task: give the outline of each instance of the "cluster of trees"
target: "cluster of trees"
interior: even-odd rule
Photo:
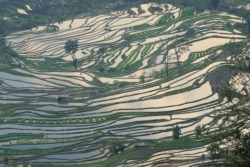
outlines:
[[[245,9],[244,7],[240,8],[225,8],[224,11],[231,13],[238,16],[242,18],[242,22],[240,25],[239,23],[237,24],[236,25],[239,30],[240,28],[242,32],[245,32],[250,34],[250,11]],[[246,20],[246,23],[243,21]]]
[[[102,11],[108,3],[114,3],[114,0],[105,0],[101,1],[97,0],[65,0],[61,1],[57,0],[56,1],[26,0],[0,0],[0,5],[1,9],[0,12],[0,16],[5,16],[11,18],[10,20],[4,20],[4,24],[0,24],[0,32],[2,25],[6,25],[5,29],[7,32],[12,31],[22,30],[32,28],[41,25],[45,25],[51,23],[57,22],[61,22],[65,20],[73,17],[79,14],[86,13],[91,13],[94,11]],[[16,10],[18,8],[22,8],[28,11],[28,15],[19,15]],[[27,4],[31,5],[32,10],[30,11],[24,6]]]
[[[243,30],[247,28],[246,32],[250,34],[250,11],[245,9],[245,6],[250,3],[250,1],[248,0],[205,0],[163,0],[163,2],[171,3],[177,6],[183,6],[185,7],[192,6],[198,9],[201,7],[203,7],[209,9],[217,10],[226,12],[234,14],[238,16],[242,17],[242,20],[247,20],[246,24],[242,24],[237,26],[241,26]],[[241,8],[235,8],[240,5],[244,6]]]
[[[224,54],[229,55],[231,55],[233,59],[234,63],[234,65],[238,68],[243,71],[250,71],[250,51],[247,47],[248,43],[248,41],[243,41],[239,42],[230,42],[224,45]]]
[[[221,159],[225,161],[224,163],[228,166],[237,167],[248,167],[250,163],[250,137],[249,128],[246,122],[246,120],[234,120],[227,118],[225,118],[228,123],[229,121],[229,126],[220,126],[219,129],[213,132],[206,134],[205,137],[209,137],[209,139],[213,141],[207,148],[208,153],[209,151],[210,159],[214,160],[215,159]]]
[[[84,13],[106,12],[110,10],[127,9],[135,5],[142,3],[154,2],[159,3],[171,3],[178,6],[192,6],[198,9],[199,7],[204,6],[209,9],[216,9],[222,6],[230,6],[225,8],[231,10],[230,5],[235,5],[229,0],[222,0],[224,1],[216,0],[118,0],[101,0],[103,1],[95,0],[69,0],[57,1],[23,0],[14,0],[8,1],[4,0],[0,0],[0,6],[4,9],[0,11],[0,15],[5,16],[12,18],[16,17],[16,8],[22,8],[26,9],[25,5],[28,4],[31,6],[32,10],[28,11],[29,15],[18,15],[18,18],[13,19],[6,21],[2,24],[0,24],[0,34],[1,32],[1,27],[4,25],[6,26],[5,31],[13,31],[27,29],[41,25],[44,25],[56,22],[61,22],[65,20],[73,17],[79,14]],[[237,9],[232,9],[235,14],[242,13],[241,9]],[[237,0],[238,3],[236,5],[247,3],[247,1],[243,0]],[[244,14],[244,19],[247,19],[248,14]],[[223,7],[219,9],[224,9]]]
[[[220,2],[220,0],[211,0],[211,4],[212,8],[217,9],[218,6]]]
[[[3,37],[7,35],[7,31],[5,25],[5,21],[0,19],[0,41],[2,38]]]
[[[64,46],[66,53],[75,53],[77,51],[78,47],[78,40],[68,40],[65,44],[65,48]]]
[[[250,33],[250,14],[248,15],[246,21],[247,19],[248,31],[249,35]]]
[[[223,106],[218,110],[216,112],[216,120],[222,120],[218,126],[218,128],[214,129],[204,126],[199,125],[195,129],[196,134],[197,138],[202,138],[211,141],[207,149],[211,160],[218,159],[222,160],[225,166],[232,167],[248,167],[250,163],[250,129],[248,121],[249,121],[249,116],[250,112],[249,105],[250,98],[246,95],[247,96],[242,97],[238,103],[230,106]],[[228,89],[226,97],[229,97],[229,102],[238,95],[232,90]],[[234,93],[234,97],[232,96]]]
[[[124,152],[126,147],[123,143],[119,141],[116,141],[113,143],[112,144],[111,150],[113,154],[116,154]]]

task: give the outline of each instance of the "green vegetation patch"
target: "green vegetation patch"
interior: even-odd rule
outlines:
[[[126,60],[124,60],[118,65],[117,69],[119,70],[124,69],[127,65],[132,64],[133,64],[134,60],[135,61],[139,54],[143,46],[142,45],[138,47],[129,54],[125,59]]]
[[[181,15],[180,19],[189,18],[187,17],[192,17],[194,14],[196,10],[193,6],[192,8],[188,8],[181,11]]]
[[[169,22],[169,20],[172,15],[171,13],[167,13],[161,17],[156,24],[156,26],[160,26],[165,25]]]

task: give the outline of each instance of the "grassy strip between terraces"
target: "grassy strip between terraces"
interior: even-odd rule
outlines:
[[[3,72],[4,72],[18,76],[29,77],[35,77],[35,76],[28,74],[23,73],[9,69],[10,68],[1,68],[0,66],[0,71]]]
[[[161,33],[167,28],[167,26],[168,26],[172,25],[170,23],[166,26],[161,27],[157,28],[158,29],[149,30],[134,34],[128,36],[128,40],[131,41],[133,41],[145,39],[151,37],[153,37],[160,34]]]
[[[1,142],[5,141],[4,142],[12,140],[15,140],[20,138],[21,139],[27,140],[28,139],[42,139],[43,137],[43,135],[39,134],[8,134],[4,135],[1,135],[0,143]]]
[[[143,56],[148,54],[153,48],[155,44],[153,43],[149,43],[148,45],[147,43],[143,51],[142,52]]]
[[[151,25],[144,23],[146,24],[143,24],[132,27],[133,30],[143,30],[148,28],[152,26]]]
[[[185,20],[178,26],[177,30],[182,29],[187,29],[191,27],[195,22],[202,20],[209,20],[219,18],[217,19],[222,19],[226,20],[227,19],[231,19],[231,17],[229,16],[212,15],[200,15],[202,16],[198,16],[194,18]],[[178,21],[180,21],[180,19],[175,20]]]
[[[169,20],[172,15],[173,14],[168,13],[166,14],[160,18],[156,24],[156,26],[162,26],[168,23]]]

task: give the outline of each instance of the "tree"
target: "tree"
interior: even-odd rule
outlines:
[[[118,141],[114,141],[116,142],[112,143],[111,152],[112,150],[113,154],[116,154],[124,152],[126,147],[125,146],[124,144]]]
[[[250,15],[248,15],[247,20],[247,24],[250,25]]]
[[[199,125],[195,128],[196,136],[196,137],[200,137],[202,133],[202,129],[201,125]]]
[[[8,157],[5,157],[3,160],[3,163],[6,165],[4,166],[8,166],[9,161]]]
[[[168,77],[169,73],[169,67],[170,53],[168,56],[167,52],[167,48],[166,50],[167,46],[167,40],[164,45],[165,48],[164,49],[165,51],[164,52],[165,60],[166,58],[165,63],[166,74]]]
[[[178,69],[179,74],[181,72],[180,63],[180,58],[181,54],[182,54],[189,50],[189,46],[193,45],[191,44],[185,44],[185,45],[174,47],[174,49],[177,61]]]
[[[68,40],[65,44],[64,48],[65,48],[66,53],[70,53],[72,57],[73,61],[73,65],[76,69],[77,67],[77,57],[76,59],[75,54],[78,49],[78,40]]]
[[[201,156],[202,163],[204,160],[205,162],[206,157],[203,153]]]
[[[66,51],[66,53],[75,53],[77,51],[78,47],[78,40],[69,40],[65,43],[65,47],[64,47]]]
[[[214,9],[218,9],[217,8],[220,2],[220,0],[211,0],[211,4]]]
[[[145,82],[145,75],[141,75],[140,78],[140,82],[143,83]]]
[[[73,59],[73,65],[76,69],[77,67],[77,59]]]
[[[172,130],[173,134],[172,135],[174,140],[179,139],[179,138],[181,134],[181,130],[177,124]]]
[[[229,102],[233,102],[232,101],[235,95],[235,93],[228,88],[229,89],[226,89],[222,91],[220,92],[222,93],[220,93],[223,98],[226,97]]]
[[[0,19],[0,38],[3,38],[1,36],[6,36],[7,35],[7,31],[6,33],[7,29],[5,26],[7,24],[2,20]]]
[[[100,48],[98,52],[102,54],[104,54],[106,50],[106,49],[107,48],[104,47]]]
[[[219,144],[217,143],[213,143],[211,144],[207,147],[207,151],[209,151],[210,159],[214,160],[215,159],[219,159],[220,155],[219,157],[220,153],[219,155]]]
[[[248,15],[247,19],[246,19],[248,27],[248,32],[250,35],[250,15]]]
[[[180,73],[180,63],[179,59],[180,57],[180,53],[181,53],[178,48],[174,47],[174,49],[176,56],[178,68],[178,72]]]

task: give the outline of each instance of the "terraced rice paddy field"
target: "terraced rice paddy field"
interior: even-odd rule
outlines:
[[[231,74],[217,70],[223,67],[230,66],[233,60],[223,54],[223,47],[226,43],[243,41],[247,39],[240,31],[228,28],[236,22],[241,22],[241,18],[223,13],[201,13],[197,14],[193,8],[180,9],[168,4],[159,5],[153,4],[142,4],[140,8],[132,8],[133,14],[123,11],[89,17],[81,17],[55,24],[59,27],[59,31],[49,33],[44,26],[25,31],[13,33],[6,38],[8,45],[21,56],[10,60],[23,66],[19,68],[12,68],[2,65],[0,75],[0,154],[2,158],[8,156],[10,164],[16,165],[21,164],[84,164],[88,166],[153,166],[160,163],[185,161],[189,160],[200,159],[201,155],[206,153],[207,142],[195,137],[195,126],[204,125],[215,128],[219,125],[215,112],[222,104],[228,104],[227,100],[220,97],[215,89],[220,87],[220,81],[212,76],[218,72],[226,79],[232,78]],[[78,39],[78,50],[75,55],[77,60],[77,68],[73,68],[71,55],[65,52],[64,45],[68,39]],[[181,128],[181,137],[177,140],[172,140],[172,129],[176,124]],[[58,103],[58,96],[68,95],[68,103]],[[121,144],[126,147],[123,153],[112,154]],[[139,142],[145,142],[148,146],[136,148],[133,145]],[[159,8],[158,12],[151,12],[152,7]]]

